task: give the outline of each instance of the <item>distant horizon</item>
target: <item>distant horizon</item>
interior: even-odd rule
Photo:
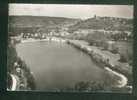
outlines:
[[[59,16],[61,17],[55,16],[38,16],[34,15],[36,16],[32,15],[9,15],[9,17],[14,17],[12,16],[17,17],[49,17],[53,18],[51,17],[55,18],[53,17],[60,18],[73,19],[86,20],[92,18],[94,18],[94,16],[92,17],[81,19],[83,18],[75,18],[67,17],[63,17]],[[101,18],[106,17],[115,18],[128,19],[134,19],[132,18],[128,18],[120,17],[106,16],[97,16],[96,14],[96,17],[103,17]]]
[[[60,17],[76,19],[86,19],[94,17],[95,15],[101,17],[110,17],[125,18],[132,19],[133,17],[133,5],[83,5],[65,4],[24,4],[10,3],[9,6],[9,16],[45,16],[56,17]]]

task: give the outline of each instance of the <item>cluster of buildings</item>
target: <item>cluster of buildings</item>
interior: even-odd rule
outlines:
[[[88,34],[92,35],[93,33],[93,35],[98,33],[110,38],[112,40],[128,40],[128,39],[133,37],[133,35],[131,31],[120,31],[116,30],[114,31],[110,30],[98,29],[99,30],[91,29],[78,29],[78,30],[73,32],[74,37],[84,37],[88,35]]]
[[[111,17],[103,16],[105,17],[96,16],[96,15],[92,18],[98,20],[111,21],[112,23],[115,22],[113,23],[118,22],[118,24],[125,24],[131,20],[133,19],[120,18],[116,17]]]
[[[99,30],[93,29],[78,29],[78,30],[73,32],[76,34],[85,34],[85,35],[94,33],[95,32],[102,32],[104,34],[119,34],[123,32],[127,34],[128,36],[132,34],[131,31],[120,31],[116,30],[114,31],[110,30],[98,29]]]
[[[53,30],[51,32],[47,33],[38,32],[34,33],[21,33],[22,38],[31,38],[40,39],[44,39],[48,37],[56,36],[59,37],[59,36],[62,37],[70,34],[66,31],[56,32]]]

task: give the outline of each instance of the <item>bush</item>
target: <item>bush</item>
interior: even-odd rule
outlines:
[[[117,54],[118,52],[118,48],[113,48],[115,49],[111,50],[112,53]]]
[[[128,61],[128,57],[126,55],[122,54],[120,54],[120,57],[119,61],[122,62],[127,62]]]
[[[13,67],[14,63],[17,59],[17,54],[15,49],[13,45],[9,44],[7,50],[7,68],[8,72],[12,72],[14,68]]]
[[[27,77],[26,75],[27,79],[28,86],[26,87],[29,87],[31,90],[35,90],[36,89],[35,80],[32,74],[29,73]]]
[[[92,82],[86,81],[82,81],[75,84],[75,90],[78,91],[88,91],[86,90],[91,91],[99,91],[107,89],[105,88],[107,87],[105,82],[100,82],[90,81]]]
[[[75,89],[79,91],[87,90],[89,87],[89,82],[86,82],[82,81],[77,83],[76,82]]]

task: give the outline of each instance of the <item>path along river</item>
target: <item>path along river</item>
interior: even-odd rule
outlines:
[[[31,42],[21,43],[16,46],[16,49],[18,54],[26,63],[30,69],[33,73],[36,83],[36,90],[52,90],[68,88],[69,87],[70,88],[74,87],[76,83],[83,81],[87,81],[104,82],[109,82],[109,85],[111,86],[118,84],[117,80],[120,78],[116,76],[112,73],[108,72],[104,69],[98,66],[88,55],[77,49],[72,47],[72,46],[65,43],[53,42],[42,41],[40,42],[36,41],[38,42]]]

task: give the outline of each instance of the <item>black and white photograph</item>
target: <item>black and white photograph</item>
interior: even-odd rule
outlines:
[[[83,4],[33,4],[13,3],[9,3],[8,8],[8,30],[7,63],[7,91],[33,91],[56,92],[85,92],[94,93],[98,92],[105,93],[132,93],[133,87],[133,73],[132,71],[133,65],[133,14],[134,12],[133,5],[111,5]]]

